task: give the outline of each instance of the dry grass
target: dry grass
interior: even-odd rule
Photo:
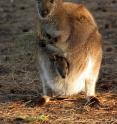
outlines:
[[[17,121],[25,123],[29,123],[33,124],[40,123],[55,124],[59,123],[64,124],[87,123],[91,124],[95,123],[104,124],[110,123],[108,124],[116,124],[117,120],[117,103],[114,97],[113,97],[109,94],[103,94],[107,97],[99,97],[102,103],[105,107],[100,109],[90,108],[89,106],[85,106],[85,102],[87,101],[80,99],[82,98],[72,98],[70,101],[69,99],[66,101],[52,101],[49,103],[43,106],[36,106],[32,108],[33,107],[26,107],[24,102],[19,101],[15,102],[10,101],[12,102],[1,103],[0,106],[0,113],[1,121],[6,122],[8,122],[12,124],[13,122],[16,123]]]

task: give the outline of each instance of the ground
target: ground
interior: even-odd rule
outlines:
[[[115,0],[79,0],[73,0],[75,1],[82,2],[93,14],[98,24],[100,32],[102,33],[104,43],[103,44],[103,48],[104,52],[103,56],[103,60],[100,74],[96,89],[97,93],[97,96],[105,107],[97,109],[87,106],[83,94],[78,95],[78,97],[68,98],[70,99],[58,101],[58,100],[53,101],[43,106],[27,107],[25,101],[29,100],[41,92],[41,85],[38,77],[37,68],[36,50],[35,33],[35,13],[36,13],[34,1],[32,0],[0,0],[0,124],[42,124],[40,123],[48,124],[59,124],[57,123],[66,124],[116,124],[117,122],[117,1]]]

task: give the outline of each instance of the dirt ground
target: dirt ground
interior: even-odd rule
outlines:
[[[53,101],[43,106],[28,107],[24,105],[27,103],[23,101],[29,100],[41,92],[41,85],[39,82],[37,70],[36,65],[36,52],[35,33],[34,31],[35,27],[35,16],[34,16],[36,12],[35,7],[34,0],[0,0],[0,124],[25,124],[29,123],[32,124],[42,124],[40,123],[49,124],[103,124],[117,124],[117,1],[115,0],[74,0],[87,6],[94,16],[99,26],[99,29],[102,34],[104,43],[103,47],[104,51],[103,60],[99,79],[97,83],[97,95],[100,100],[105,107],[100,109],[92,108],[86,105],[83,94],[78,95],[78,98],[74,97],[67,100],[59,101]]]

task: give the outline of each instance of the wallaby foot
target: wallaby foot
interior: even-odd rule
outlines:
[[[46,96],[42,96],[42,98],[40,100],[42,100],[43,105],[44,104],[49,102],[51,98],[52,97]],[[41,102],[42,101],[40,101],[40,102]]]
[[[88,99],[87,103],[84,105],[96,108],[98,108],[102,107],[102,105],[98,98],[94,97],[95,96],[90,96]]]
[[[26,102],[26,106],[30,107],[41,106],[45,104],[50,101],[50,97],[48,96],[37,96],[33,98],[32,99]]]

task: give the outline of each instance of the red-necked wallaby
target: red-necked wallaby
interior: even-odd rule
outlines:
[[[53,94],[59,96],[68,96],[76,94],[82,91],[85,91],[87,98],[95,97],[95,91],[96,83],[98,76],[100,68],[102,57],[102,42],[100,33],[99,33],[97,25],[93,17],[89,11],[82,5],[68,2],[64,2],[61,0],[35,0],[37,1],[36,6],[37,4],[38,14],[38,20],[40,24],[41,34],[41,35],[48,36],[48,42],[46,45],[47,49],[40,47],[39,52],[39,66],[38,64],[40,77],[43,85],[43,95],[48,96],[50,95],[50,89],[48,93],[47,88],[48,87],[51,89]],[[57,57],[57,62],[52,60],[50,56],[47,51],[52,51],[49,53],[53,54],[55,53],[59,55],[58,59]],[[58,73],[65,69],[70,71],[68,72],[64,78],[59,75]],[[52,39],[52,43],[50,42],[49,44],[49,40],[51,41]],[[65,59],[67,61],[62,61]],[[60,57],[62,56],[63,58]]]

